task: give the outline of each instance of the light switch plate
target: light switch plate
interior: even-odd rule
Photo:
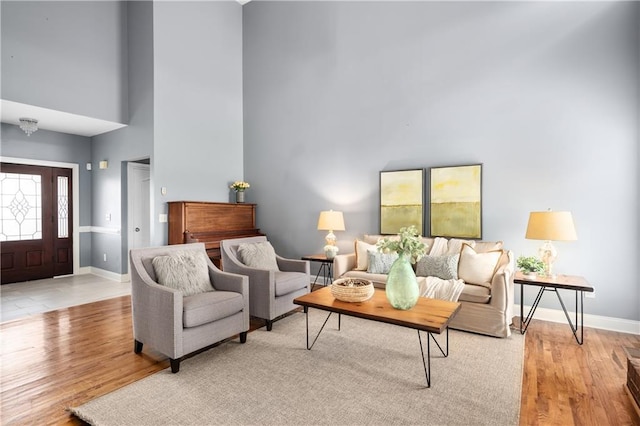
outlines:
[[[166,223],[168,221],[167,214],[159,214],[159,222],[162,223]]]

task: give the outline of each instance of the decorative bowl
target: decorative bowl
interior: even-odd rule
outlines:
[[[346,302],[362,302],[370,299],[373,295],[375,290],[372,281],[360,278],[342,278],[335,280],[331,286],[331,293],[338,300]]]

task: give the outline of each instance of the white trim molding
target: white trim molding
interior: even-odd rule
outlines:
[[[105,227],[91,226],[90,228],[90,232],[95,233],[110,234],[119,235],[121,232],[121,228],[113,228]]]
[[[130,278],[129,274],[120,274],[102,269],[94,267],[87,267],[91,269],[85,273],[90,273],[104,278],[119,282],[129,282]]]
[[[594,328],[632,334],[636,335],[640,335],[640,321],[595,315],[584,313],[584,326]],[[566,316],[562,310],[558,310],[538,307],[533,318],[556,323],[563,323],[568,325]],[[520,315],[520,304],[514,304],[514,314],[519,317]],[[568,310],[571,321],[575,323],[576,313]],[[524,315],[526,316],[531,307],[524,304]]]

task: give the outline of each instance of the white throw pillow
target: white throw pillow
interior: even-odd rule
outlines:
[[[275,251],[270,242],[266,241],[251,243],[241,243],[238,247],[238,253],[240,261],[247,266],[254,268],[278,271],[279,269],[277,263]]]
[[[447,250],[444,254],[449,255],[459,254],[461,252],[462,246],[465,243],[471,247],[475,247],[475,240],[467,240],[452,238],[448,241]]]
[[[169,255],[155,257],[152,261],[153,268],[156,275],[157,281],[161,285],[181,291],[185,297],[188,296],[214,290],[211,284],[208,269],[208,261],[205,252],[185,251],[177,251]]]
[[[462,249],[460,254],[460,258],[458,266],[458,275],[465,283],[479,285],[490,288],[492,279],[499,260],[503,253],[502,250],[481,253],[477,253],[474,248],[467,244],[462,244]]]
[[[356,265],[355,270],[366,271],[368,268],[368,250],[377,250],[376,245],[372,244],[365,243],[364,241],[356,240],[355,243]]]

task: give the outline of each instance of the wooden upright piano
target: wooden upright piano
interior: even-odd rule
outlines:
[[[208,255],[216,266],[221,267],[220,240],[264,235],[256,227],[255,212],[256,204],[244,204],[212,202],[175,201],[169,203],[168,224],[169,222],[168,234],[169,244],[179,244],[197,242],[204,242]]]

